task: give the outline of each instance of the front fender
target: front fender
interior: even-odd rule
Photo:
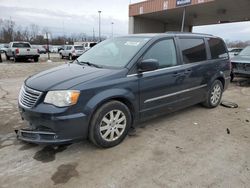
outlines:
[[[101,92],[91,98],[85,106],[84,111],[89,113],[92,114],[96,110],[99,105],[104,103],[106,101],[117,98],[121,98],[126,100],[130,102],[129,103],[133,105],[134,110],[137,111],[138,107],[137,103],[136,102],[136,96],[130,91],[126,89],[123,89],[113,88]]]

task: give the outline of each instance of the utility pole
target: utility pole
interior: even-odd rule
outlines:
[[[112,28],[111,36],[113,39],[113,28],[114,22],[111,22],[111,28],[112,26],[111,30]]]
[[[95,31],[93,26],[93,39],[91,40],[95,41]]]
[[[46,34],[47,44],[48,56],[48,60],[50,60],[50,55],[49,42],[49,36],[47,31]]]
[[[101,11],[100,10],[98,11],[99,15],[99,42],[101,42]]]

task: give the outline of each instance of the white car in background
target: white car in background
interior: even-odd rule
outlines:
[[[60,55],[62,59],[66,57],[67,59],[72,60],[77,58],[83,54],[85,50],[83,46],[81,45],[67,45],[63,48],[65,49],[60,51]]]
[[[231,58],[238,55],[243,49],[244,48],[228,48],[230,58]]]
[[[85,42],[83,45],[85,50],[88,50],[97,44],[96,42]]]

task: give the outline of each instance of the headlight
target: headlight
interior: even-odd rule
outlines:
[[[59,107],[64,107],[73,105],[77,103],[80,93],[79,91],[73,90],[68,90],[64,91],[49,91],[46,96],[44,102],[45,103],[51,104],[56,106]]]

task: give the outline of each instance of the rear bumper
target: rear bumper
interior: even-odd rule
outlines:
[[[87,117],[84,113],[79,113],[67,115],[58,111],[58,113],[54,112],[50,114],[41,108],[39,108],[36,110],[26,109],[20,106],[19,108],[22,119],[28,121],[28,128],[19,130],[16,130],[17,138],[23,141],[32,143],[41,144],[62,144],[84,139],[88,137],[88,124]]]
[[[41,56],[39,55],[17,55],[14,57],[19,58],[39,58]]]
[[[233,73],[233,75],[237,77],[242,77],[249,78],[250,76],[250,71],[240,70],[235,70],[234,68]]]

